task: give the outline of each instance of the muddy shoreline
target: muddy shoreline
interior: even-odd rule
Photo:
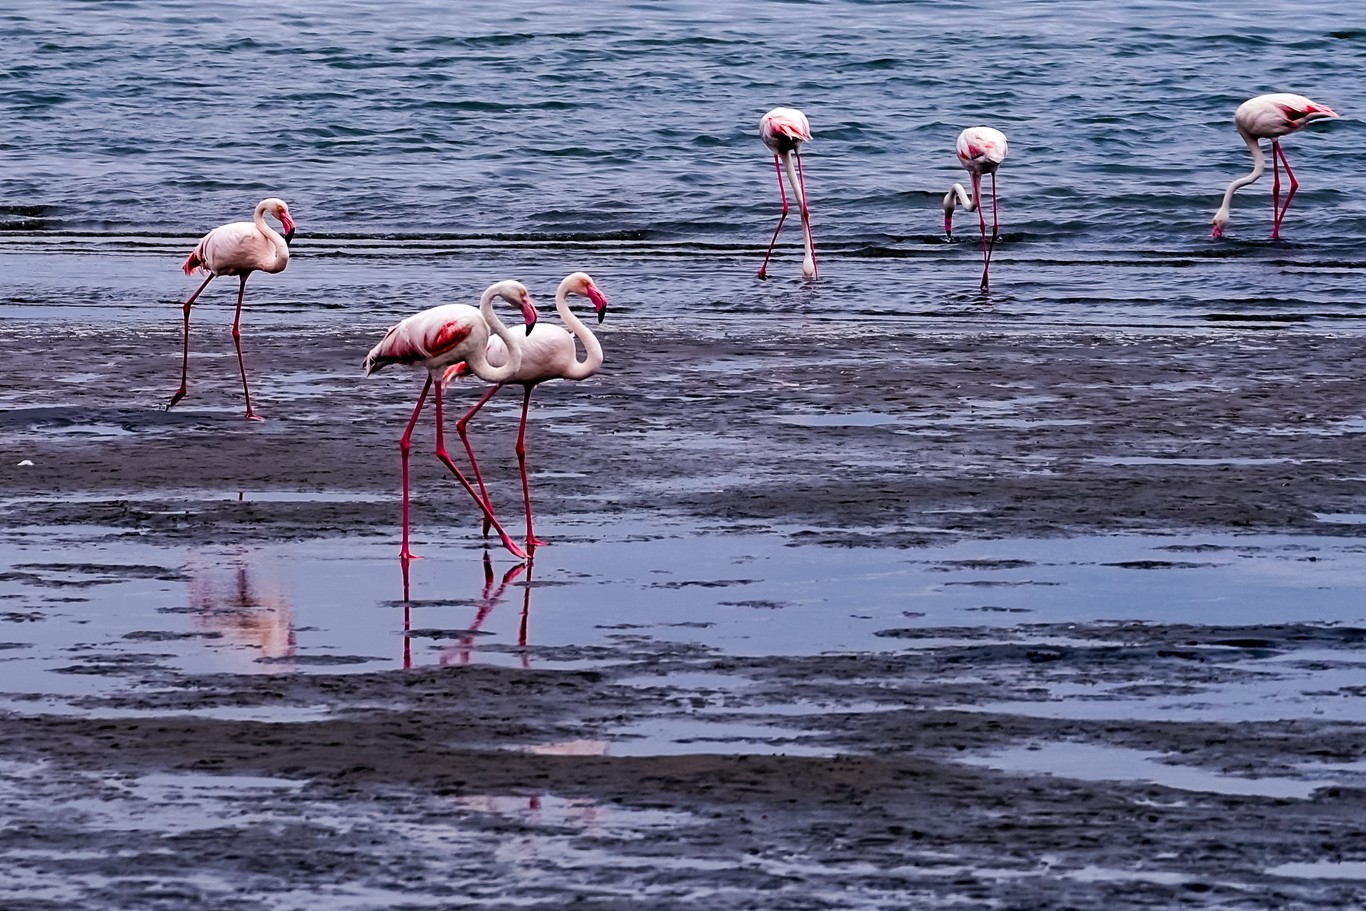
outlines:
[[[70,674],[117,674],[126,691],[68,700],[60,713],[27,696],[3,714],[0,783],[9,805],[0,845],[17,870],[6,907],[180,908],[277,906],[400,907],[666,907],[702,899],[712,908],[1099,907],[1343,908],[1366,903],[1366,880],[1351,871],[1366,858],[1366,775],[1361,723],[1303,715],[1256,721],[1137,717],[1128,707],[1158,691],[1205,703],[1211,692],[1321,664],[1350,671],[1361,664],[1362,631],[1333,624],[1213,624],[1190,621],[922,628],[885,618],[884,651],[747,658],[625,634],[612,647],[526,649],[540,668],[468,666],[256,676],[169,671],[151,638],[112,667],[72,660]],[[734,320],[703,327],[628,320],[610,328],[608,369],[590,383],[539,390],[530,446],[538,502],[548,528],[573,529],[557,548],[623,523],[691,521],[715,539],[758,530],[796,543],[908,552],[945,539],[1048,538],[1141,533],[1285,534],[1285,547],[1250,559],[1314,560],[1296,541],[1356,554],[1365,524],[1331,519],[1360,513],[1366,474],[1366,389],[1353,380],[1361,343],[1348,333],[1309,329],[944,326]],[[70,377],[51,377],[38,361],[16,363],[0,414],[5,525],[58,542],[96,529],[166,548],[343,538],[397,541],[397,438],[418,388],[415,378],[358,375],[371,333],[320,325],[302,350],[286,330],[259,329],[247,341],[261,423],[241,421],[231,349],[209,335],[191,369],[190,396],[171,413],[159,409],[177,370],[174,327],[128,325],[52,340],[52,359],[81,365]],[[664,725],[705,717],[764,729],[762,754],[722,740],[670,755],[612,755],[610,728],[628,716]],[[994,753],[1056,744],[1110,748],[1150,758],[1151,780],[993,768]],[[467,545],[479,528],[431,455],[429,423],[414,439],[415,527]],[[517,396],[505,392],[476,439],[498,503],[518,502],[510,430]],[[247,780],[210,800],[212,825],[169,825],[172,812],[209,813],[183,792],[146,791],[158,775]],[[1176,551],[1133,573],[1198,572],[1211,555]],[[1090,718],[1053,710],[1078,697],[1102,707]],[[1316,876],[1287,872],[1294,863],[1331,865]],[[1188,787],[1169,777],[1184,770],[1206,776]],[[11,599],[14,617],[42,611]],[[1059,697],[1063,681],[1092,695]],[[1355,705],[1361,685],[1333,694]],[[17,341],[32,327],[3,327]]]

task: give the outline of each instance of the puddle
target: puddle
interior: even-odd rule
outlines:
[[[1366,861],[1321,861],[1317,862],[1290,862],[1270,868],[1265,871],[1267,875],[1322,880],[1334,879],[1345,880],[1366,880]]]
[[[1287,799],[1307,799],[1317,790],[1332,783],[1272,777],[1245,778],[1217,774],[1189,766],[1164,763],[1160,754],[1125,748],[1078,743],[1047,743],[1011,748],[982,756],[962,758],[962,762],[1014,774],[1045,775],[1089,781],[1141,781],[1183,791]]]

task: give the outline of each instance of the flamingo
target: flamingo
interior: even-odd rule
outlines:
[[[766,269],[776,239],[788,213],[788,204],[783,184],[783,171],[785,170],[800,209],[804,235],[805,252],[802,269],[804,278],[810,280],[817,278],[814,245],[800,156],[800,145],[811,140],[808,120],[802,112],[794,108],[778,107],[765,114],[760,121],[760,138],[773,153],[782,203],[782,212],[757,277],[767,278]],[[795,156],[797,169],[794,174],[792,160]]]
[[[963,186],[955,182],[943,199],[945,235],[952,236],[952,219],[956,204],[962,205],[965,211],[978,211],[983,253],[983,271],[980,290],[989,290],[989,263],[999,231],[996,184],[996,172],[1006,157],[1008,149],[1005,135],[996,129],[985,127],[973,127],[961,131],[956,142],[956,154],[961,166],[969,173],[972,185],[972,198],[969,199]],[[993,219],[991,238],[987,239],[984,214],[981,208],[981,179],[984,174],[991,175]]]
[[[239,277],[239,292],[232,331],[242,377],[247,419],[259,420],[252,408],[240,341],[240,318],[246,282],[252,272],[280,273],[289,262],[289,244],[295,233],[295,226],[285,201],[271,196],[256,205],[251,222],[234,222],[217,227],[205,235],[183,263],[182,268],[187,277],[200,270],[210,273],[200,286],[183,304],[184,333],[184,349],[181,384],[167,405],[168,410],[186,395],[187,383],[190,311],[192,305],[213,278],[220,275],[235,275]],[[283,236],[268,225],[264,218],[267,213],[279,220],[284,230]]]
[[[574,272],[564,278],[557,288],[555,306],[568,331],[558,326],[538,323],[523,342],[520,366],[507,378],[496,382],[457,423],[457,429],[473,466],[476,479],[487,501],[487,494],[467,434],[467,425],[477,412],[506,384],[515,383],[523,386],[523,400],[516,449],[524,495],[527,551],[532,553],[545,542],[534,537],[530,494],[526,465],[525,435],[530,397],[536,385],[554,379],[583,380],[595,375],[603,363],[603,351],[595,335],[569,309],[567,298],[570,294],[588,298],[594,306],[599,324],[605,316],[608,300],[586,272]],[[498,365],[506,362],[507,354],[503,342],[493,337],[488,343],[486,355],[489,362]],[[446,370],[444,382],[472,373],[472,364],[455,364]],[[578,361],[575,336],[582,342],[585,353],[584,361]],[[487,534],[490,511],[486,510],[485,529]]]
[[[1253,156],[1253,170],[1248,174],[1231,182],[1226,189],[1222,203],[1212,220],[1212,237],[1220,238],[1230,218],[1230,207],[1234,193],[1239,189],[1258,180],[1264,171],[1264,155],[1260,147],[1260,139],[1271,139],[1273,171],[1273,226],[1270,240],[1278,240],[1281,223],[1298,186],[1297,182],[1280,145],[1279,137],[1298,131],[1313,121],[1338,118],[1338,114],[1330,108],[1299,95],[1288,93],[1273,93],[1252,97],[1237,108],[1234,118],[1236,127]],[[1280,203],[1280,178],[1277,158],[1284,165],[1289,182],[1289,189],[1283,207]]]
[[[400,557],[406,574],[408,562],[415,558],[409,547],[409,498],[408,465],[411,435],[427,396],[441,372],[454,362],[464,362],[475,375],[497,384],[513,378],[521,364],[523,346],[491,310],[495,296],[521,308],[529,335],[536,322],[536,312],[525,286],[518,281],[506,280],[490,285],[482,294],[478,308],[464,304],[447,304],[425,309],[390,327],[381,341],[370,350],[363,363],[367,377],[393,363],[421,366],[427,370],[427,379],[400,442],[402,469],[402,503],[403,537]],[[486,518],[498,532],[506,549],[521,560],[527,556],[499,525],[486,504],[449,457],[443,442],[443,384],[435,384],[436,454],[483,510]],[[505,343],[507,363],[494,367],[485,357],[490,331]]]

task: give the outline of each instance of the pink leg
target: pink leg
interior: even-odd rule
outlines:
[[[798,178],[802,197],[801,202],[802,208],[801,213],[802,221],[807,241],[812,252],[813,279],[819,276],[816,264],[814,242],[810,221],[809,208],[807,204],[807,194],[804,183],[804,178],[799,151],[793,150],[796,161]]]
[[[173,395],[167,406],[168,410],[184,397],[187,392],[187,384],[189,329],[189,322],[191,306],[215,275],[211,272],[199,287],[183,304],[184,332],[184,350],[182,366],[182,381],[180,387]]]
[[[1272,239],[1278,239],[1280,226],[1292,199],[1298,187],[1298,183],[1278,142],[1273,143],[1272,152],[1274,157],[1278,155],[1285,169],[1289,183],[1287,195],[1283,205],[1278,212],[1273,227]]]
[[[232,332],[239,362],[239,367],[241,371],[246,407],[245,419],[254,420],[261,420],[253,411],[245,370],[243,355],[240,342],[240,331],[239,326],[246,281],[248,276],[243,274],[240,279],[238,300]]]
[[[1273,229],[1270,240],[1278,240],[1279,227],[1281,218],[1280,195],[1281,183],[1280,179],[1278,158],[1279,144],[1278,140],[1273,140],[1271,150],[1273,169]]]
[[[474,454],[468,440],[467,433],[467,424],[482,407],[489,400],[503,387],[499,384],[491,387],[478,401],[457,423],[457,430],[470,461],[481,496],[491,512],[491,503]],[[490,524],[486,515],[483,522],[483,534],[486,538],[490,529]]]
[[[532,385],[526,385],[524,389],[524,398],[520,425],[516,446],[516,452],[520,466],[523,488],[526,519],[526,538],[528,551],[534,554],[534,549],[547,543],[534,537],[532,525],[532,511],[526,463],[525,435],[529,405],[532,389]]]
[[[984,214],[984,209],[981,198],[981,174],[973,171],[972,176],[974,206],[979,216],[979,228],[984,268],[981,286],[981,290],[987,290],[989,286],[988,276],[989,258],[989,251]]]
[[[775,153],[774,158],[782,204],[782,210],[781,215],[772,237],[762,265],[757,274],[760,279],[766,278],[766,269],[772,250],[789,210],[788,203],[786,199],[781,163],[778,155]]]
[[[981,287],[983,291],[989,290],[989,277],[988,273],[990,260],[993,253],[995,244],[999,236],[999,222],[995,174],[993,171],[992,176],[993,214],[993,222],[990,243],[984,243],[984,267]],[[979,214],[981,209],[979,202]]]
[[[399,442],[402,466],[402,541],[400,558],[403,566],[405,601],[408,595],[408,563],[417,557],[409,550],[409,468],[410,438],[426,398],[433,385],[433,379],[429,375],[420,395],[411,417]]]
[[[448,468],[479,506],[493,527],[498,533],[506,549],[515,556],[521,559],[526,559],[527,555],[507,534],[493,515],[486,502],[482,499],[469,482],[452,461],[444,445],[442,387],[438,382],[435,386],[436,429],[436,455]]]

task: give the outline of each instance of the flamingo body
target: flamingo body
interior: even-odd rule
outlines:
[[[761,267],[757,274],[761,278],[767,278],[766,269],[774,244],[788,213],[788,205],[783,181],[784,171],[798,204],[803,228],[804,255],[803,264],[803,277],[809,280],[817,277],[813,237],[801,163],[800,146],[811,139],[809,123],[805,115],[795,108],[779,107],[768,111],[760,120],[760,138],[773,154],[782,204],[782,211]]]
[[[285,202],[274,196],[261,201],[255,208],[252,221],[225,224],[210,231],[202,238],[183,263],[182,268],[186,276],[206,271],[209,275],[183,305],[184,348],[181,385],[166,407],[173,407],[187,393],[187,384],[190,310],[194,302],[213,278],[220,275],[239,276],[239,291],[232,333],[237,351],[243,384],[247,418],[254,419],[240,341],[240,319],[246,281],[253,271],[276,273],[285,270],[289,260],[289,243],[295,234],[295,225]],[[283,236],[265,222],[267,213],[279,220],[284,230]]]
[[[989,289],[989,263],[999,232],[999,227],[995,175],[1008,153],[1007,139],[1001,131],[988,127],[972,127],[962,130],[956,140],[955,153],[960,165],[968,172],[972,186],[971,199],[961,184],[955,183],[944,197],[944,228],[946,235],[952,236],[952,219],[956,206],[960,205],[967,211],[978,211],[981,232],[984,264],[981,285],[982,290]],[[993,220],[991,239],[987,239],[984,213],[981,207],[981,184],[983,175],[991,175]]]
[[[408,463],[411,435],[427,396],[435,384],[436,455],[482,508],[487,520],[497,529],[508,552],[523,559],[527,556],[502,529],[481,497],[451,460],[444,446],[443,419],[443,383],[435,383],[445,368],[458,362],[466,365],[471,372],[494,384],[509,380],[521,366],[521,344],[492,311],[492,301],[497,296],[520,308],[529,333],[536,322],[536,312],[524,284],[509,280],[490,285],[483,294],[478,308],[464,304],[439,305],[416,313],[389,327],[382,339],[370,349],[363,363],[366,375],[371,375],[394,363],[424,368],[428,376],[399,444],[402,458],[403,538],[400,554],[406,581],[408,564],[414,557],[409,548],[409,500]],[[501,366],[489,365],[485,353],[491,333],[503,341],[507,361]]]
[[[587,273],[575,272],[563,279],[556,292],[556,308],[567,329],[538,322],[522,344],[521,362],[510,378],[494,386],[462,417],[457,426],[481,489],[487,501],[487,495],[466,430],[469,421],[505,384],[514,383],[524,387],[521,420],[516,450],[522,477],[527,528],[527,548],[530,553],[543,542],[536,539],[533,532],[529,484],[526,468],[525,432],[530,398],[533,389],[540,383],[556,379],[581,380],[591,377],[600,369],[604,357],[601,345],[591,331],[569,308],[567,299],[570,294],[585,297],[593,303],[599,323],[604,317],[609,301]],[[496,337],[489,340],[485,355],[490,364],[503,365],[508,357],[505,342]],[[470,365],[458,364],[446,369],[445,381],[472,373]],[[584,345],[585,359],[578,360],[576,338]]]
[[[1237,190],[1260,179],[1264,169],[1265,159],[1259,143],[1264,139],[1271,139],[1273,174],[1273,224],[1271,240],[1278,239],[1280,226],[1298,185],[1280,146],[1280,137],[1296,132],[1318,120],[1338,118],[1336,112],[1303,96],[1290,93],[1272,93],[1254,97],[1242,103],[1234,113],[1235,125],[1253,157],[1253,170],[1248,174],[1231,182],[1226,189],[1222,203],[1212,219],[1212,237],[1221,238],[1229,220],[1232,200]],[[1280,165],[1284,165],[1290,186],[1283,206],[1280,202]]]

